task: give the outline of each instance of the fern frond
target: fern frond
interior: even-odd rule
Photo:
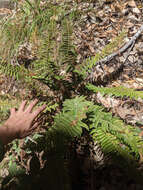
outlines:
[[[115,136],[110,133],[106,133],[102,130],[98,129],[95,129],[94,132],[95,132],[93,136],[94,140],[95,138],[101,146],[102,150],[103,150],[104,154],[106,154],[119,157],[123,158],[127,161],[130,162],[135,160],[134,156],[129,153],[129,149],[120,143],[120,142]]]
[[[140,91],[136,91],[135,89],[127,88],[122,86],[107,88],[109,87],[98,87],[91,84],[86,85],[87,88],[92,91],[96,93],[99,92],[104,95],[111,95],[121,97],[127,96],[125,97],[133,98],[137,100],[139,98],[143,98],[143,93]]]
[[[92,122],[91,126],[90,124],[91,134],[95,140],[97,140],[101,145],[101,146],[106,153],[115,153],[122,156],[126,159],[126,158],[133,160],[133,158],[139,159],[140,155],[140,151],[143,147],[140,142],[142,141],[141,136],[140,138],[139,134],[141,131],[140,129],[129,125],[125,125],[122,120],[121,120],[116,117],[112,117],[112,115],[113,114],[104,112],[102,107],[98,106],[95,106],[95,108],[90,120]]]
[[[42,35],[41,44],[37,53],[37,61],[34,62],[32,70],[35,74],[32,78],[40,80],[45,83],[49,85],[53,85],[55,83],[52,81],[57,80],[64,79],[64,76],[59,72],[63,69],[65,72],[65,74],[72,68],[75,61],[76,56],[74,52],[74,48],[71,41],[72,29],[69,22],[65,19],[62,24],[62,30],[61,35],[62,39],[60,44],[57,45],[55,41],[52,39],[56,38],[57,31],[56,30],[56,22],[52,21],[48,24],[47,28],[47,32],[46,32]],[[57,56],[54,55],[57,54]]]
[[[47,2],[44,7],[40,7],[40,1],[34,1],[32,2],[28,0],[26,1],[21,2],[23,3],[19,3],[19,11],[15,12],[17,13],[12,16],[14,17],[10,17],[1,24],[0,39],[0,56],[5,62],[10,63],[10,62],[13,58],[17,59],[19,51],[19,47],[26,42],[30,42],[31,45],[36,49],[35,45],[37,45],[34,40],[34,42],[32,41],[33,35],[36,29],[36,36],[39,40],[39,38],[47,29],[47,23],[54,22],[50,20],[53,15],[59,14],[60,7],[56,6],[50,6],[50,2]],[[9,44],[8,46],[6,45]]]
[[[80,136],[82,132],[82,127],[87,128],[88,130],[88,126],[81,120],[88,118],[87,117],[86,113],[88,113],[88,109],[93,105],[92,103],[84,99],[86,98],[82,96],[81,97],[77,97],[73,99],[69,100],[66,100],[63,105],[63,109],[62,113],[58,114],[55,118],[55,123],[53,127],[54,130],[64,130],[67,134],[68,136],[72,137],[72,138],[76,136]]]
[[[7,75],[5,76],[12,77],[14,79],[18,80],[22,78],[24,79],[28,73],[28,71],[26,71],[26,69],[22,66],[17,66],[19,65],[14,66],[8,63],[8,64],[1,63],[0,66],[0,71],[1,73]]]
[[[62,22],[62,41],[60,46],[59,51],[61,55],[61,60],[62,64],[66,64],[66,63],[72,66],[73,66],[73,65],[75,62],[76,57],[74,47],[72,43],[72,27],[70,22],[66,19]]]
[[[55,21],[51,21],[47,26],[47,32],[44,32],[42,36],[41,34],[41,38],[39,42],[40,43],[39,47],[37,51],[37,60],[34,62],[33,63],[31,67],[32,71],[34,74],[31,78],[39,80],[46,84],[51,84],[52,86],[53,80],[58,74],[59,69],[57,64],[53,57],[54,53],[54,49],[56,45],[55,41],[52,39],[55,38],[56,32],[55,23],[56,25]]]

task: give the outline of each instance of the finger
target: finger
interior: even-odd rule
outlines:
[[[27,103],[27,101],[26,100],[22,101],[22,102],[18,110],[18,112],[24,111],[25,107]]]
[[[40,107],[32,113],[33,117],[34,120],[43,110],[44,112],[44,110],[46,107],[46,105],[44,105]]]
[[[41,123],[37,122],[31,127],[30,131],[32,131],[36,129],[39,125]]]
[[[16,113],[16,109],[15,108],[11,108],[10,111],[11,116],[15,114]]]
[[[31,112],[33,108],[38,102],[38,100],[36,99],[30,103],[26,110],[26,112]]]

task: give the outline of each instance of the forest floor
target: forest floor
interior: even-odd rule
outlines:
[[[77,54],[77,65],[82,63],[86,58],[94,56],[99,52],[101,52],[105,46],[121,32],[124,36],[124,43],[128,42],[133,35],[137,33],[139,29],[143,24],[143,0],[102,0],[98,1],[94,0],[88,1],[76,0],[78,1],[67,0],[69,12],[76,7],[77,10],[82,10],[82,14],[80,20],[76,20],[73,27],[73,32],[75,49]],[[103,166],[97,167],[91,159],[89,153],[83,153],[80,155],[78,151],[83,146],[86,150],[87,142],[83,138],[80,142],[76,141],[75,142],[77,148],[76,157],[72,163],[70,174],[72,178],[71,186],[66,189],[97,190],[142,190],[143,187],[138,180],[136,180],[134,175],[130,175],[116,164],[108,164]],[[125,87],[136,89],[138,91],[143,91],[143,34],[141,34],[139,38],[136,40],[132,49],[128,48],[124,53],[118,55],[107,64],[102,64],[102,67],[96,68],[90,79],[93,83],[101,86],[112,87],[117,87],[121,85]],[[110,96],[102,96],[99,92],[92,99],[105,107],[113,113],[113,115],[117,116],[124,120],[128,124],[140,124],[141,129],[143,125],[143,104],[142,100],[129,100],[126,98],[117,98]],[[6,169],[1,171],[2,180],[0,189],[6,190],[23,189],[31,190],[34,189],[44,190],[48,189],[53,190],[63,190],[58,178],[60,174],[55,177],[55,181],[51,179],[50,183],[47,182],[47,178],[50,178],[49,169],[43,168],[40,172],[35,175],[34,173],[20,177],[19,179],[7,177],[9,172]],[[17,93],[20,99],[27,98],[31,99],[35,96],[34,92],[23,88],[23,83],[12,81],[2,74],[0,81],[0,94],[8,97],[11,96],[15,99]],[[55,102],[60,102],[63,92],[68,97],[69,92],[67,92],[61,87],[61,91],[50,91],[44,83],[41,89],[48,90],[48,94],[51,100]],[[2,8],[0,10],[0,14],[11,14],[11,10]],[[120,47],[122,45],[122,36],[121,38],[121,43],[118,41],[118,47],[115,47],[114,51],[119,51]],[[79,86],[74,93],[79,94],[81,86]],[[21,154],[21,164],[24,157],[26,156]],[[7,157],[3,160],[3,165],[7,161]],[[58,4],[64,3],[61,1],[54,2]],[[69,80],[70,76],[67,76],[67,80]],[[29,167],[28,164],[23,167]],[[52,186],[52,183],[58,184]],[[35,85],[39,85],[38,81]],[[92,148],[96,147],[92,144]],[[20,182],[23,186],[19,186]],[[12,105],[16,104],[14,101]],[[36,168],[36,165],[32,166]]]

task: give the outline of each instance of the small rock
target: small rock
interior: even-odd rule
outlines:
[[[140,12],[140,10],[136,7],[134,8],[133,9],[133,13],[139,14]]]

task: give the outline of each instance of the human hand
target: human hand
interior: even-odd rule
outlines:
[[[7,135],[7,139],[5,144],[10,142],[15,139],[20,139],[24,138],[29,135],[33,133],[34,129],[36,129],[39,123],[37,122],[34,123],[34,121],[37,117],[46,107],[46,105],[44,105],[40,107],[33,111],[32,111],[34,107],[38,102],[38,100],[34,100],[26,107],[27,101],[23,101],[20,106],[18,110],[16,111],[15,107],[10,110],[11,112],[9,119],[4,123],[3,127],[0,127],[0,128],[4,128],[5,126],[5,130],[7,130],[5,138],[3,135],[2,140],[3,138],[5,142],[6,137]],[[0,129],[0,134],[1,134],[1,130]],[[0,136],[1,139],[1,135]]]

